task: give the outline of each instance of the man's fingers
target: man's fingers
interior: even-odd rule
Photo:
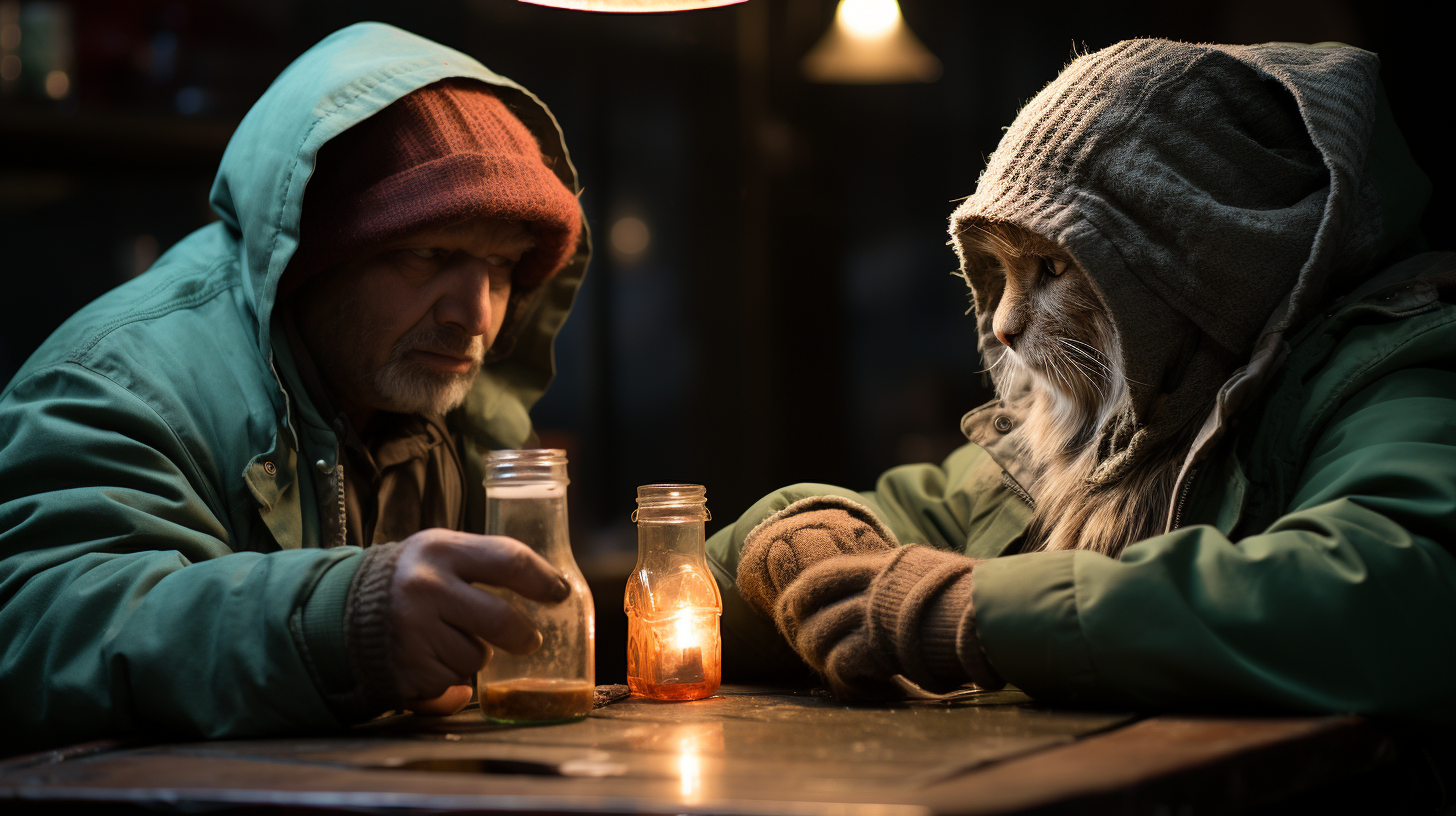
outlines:
[[[422,635],[429,640],[428,646],[439,661],[448,668],[462,676],[467,676],[478,671],[484,666],[486,659],[486,646],[481,640],[465,633],[453,625],[442,621],[442,625],[431,627],[428,633]]]
[[[462,580],[510,589],[524,597],[543,603],[558,603],[570,596],[571,586],[563,575],[529,547],[517,540],[501,536],[487,536],[456,532],[428,545],[439,550],[442,557]]]
[[[406,707],[415,714],[421,716],[448,716],[461,710],[470,700],[473,690],[470,685],[451,685],[442,695],[428,700],[411,702],[406,703]]]
[[[515,605],[486,589],[466,584],[456,584],[438,599],[440,618],[452,627],[511,653],[519,655],[532,653],[541,646],[542,638],[533,621]]]

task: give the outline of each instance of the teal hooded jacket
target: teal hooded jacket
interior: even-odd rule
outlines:
[[[308,51],[283,72],[243,119],[225,151],[210,199],[219,219],[171,247],[149,271],[99,298],[64,323],[23,366],[0,396],[0,748],[15,750],[146,731],[193,737],[232,737],[340,727],[331,699],[353,686],[342,632],[346,589],[363,556],[357,548],[322,546],[318,501],[342,486],[339,440],[307,398],[282,331],[272,321],[280,278],[297,246],[304,193],[320,146],[406,94],[445,77],[472,78],[492,85],[536,136],[546,160],[572,192],[579,188],[557,124],[540,100],[466,55],[386,25],[363,23],[338,31]],[[513,350],[482,369],[464,405],[446,418],[465,460],[467,529],[484,530],[484,497],[480,477],[483,451],[535,443],[528,412],[554,377],[552,343],[569,311],[587,264],[586,232],[564,270],[532,293],[523,316],[503,331]]]

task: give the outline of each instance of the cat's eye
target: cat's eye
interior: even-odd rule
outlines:
[[[1041,260],[1041,270],[1046,276],[1053,277],[1060,277],[1065,271],[1068,264],[1064,261],[1048,257]]]
[[[410,248],[410,252],[420,258],[432,260],[442,258],[447,254],[444,250],[433,248]]]

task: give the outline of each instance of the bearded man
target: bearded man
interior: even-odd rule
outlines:
[[[226,737],[334,728],[398,708],[438,714],[460,708],[470,697],[469,679],[495,647],[522,654],[541,644],[533,623],[474,582],[503,586],[547,603],[570,593],[564,578],[520,541],[484,535],[483,452],[535,443],[528,411],[553,377],[551,350],[588,261],[576,179],[555,121],[536,97],[463,54],[386,25],[361,24],[336,32],[288,67],[245,117],[227,147],[210,199],[220,220],[183,239],[148,272],[84,308],[47,340],[0,395],[0,698],[6,749],[28,748],[152,730],[181,736]]]
[[[1000,398],[966,415],[962,426],[971,441],[939,465],[909,465],[886,472],[872,492],[802,484],[771,494],[708,543],[726,598],[725,630],[737,662],[780,673],[808,664],[844,699],[899,697],[908,681],[932,692],[1011,683],[1038,698],[1149,709],[1210,708],[1362,713],[1426,727],[1456,725],[1450,678],[1456,675],[1456,312],[1456,253],[1425,253],[1417,225],[1430,185],[1410,157],[1383,98],[1375,54],[1339,45],[1215,46],[1139,39],[1080,57],[1024,107],[992,156],[975,192],[951,217],[951,234],[974,299],[980,346]]]

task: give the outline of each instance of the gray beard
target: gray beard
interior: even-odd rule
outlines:
[[[388,360],[373,374],[372,383],[378,394],[386,400],[388,411],[435,416],[441,416],[460,406],[466,398],[480,367],[479,361],[467,372],[458,374],[437,372],[410,362],[403,357],[414,345],[408,342],[413,338],[407,337],[395,345]]]

